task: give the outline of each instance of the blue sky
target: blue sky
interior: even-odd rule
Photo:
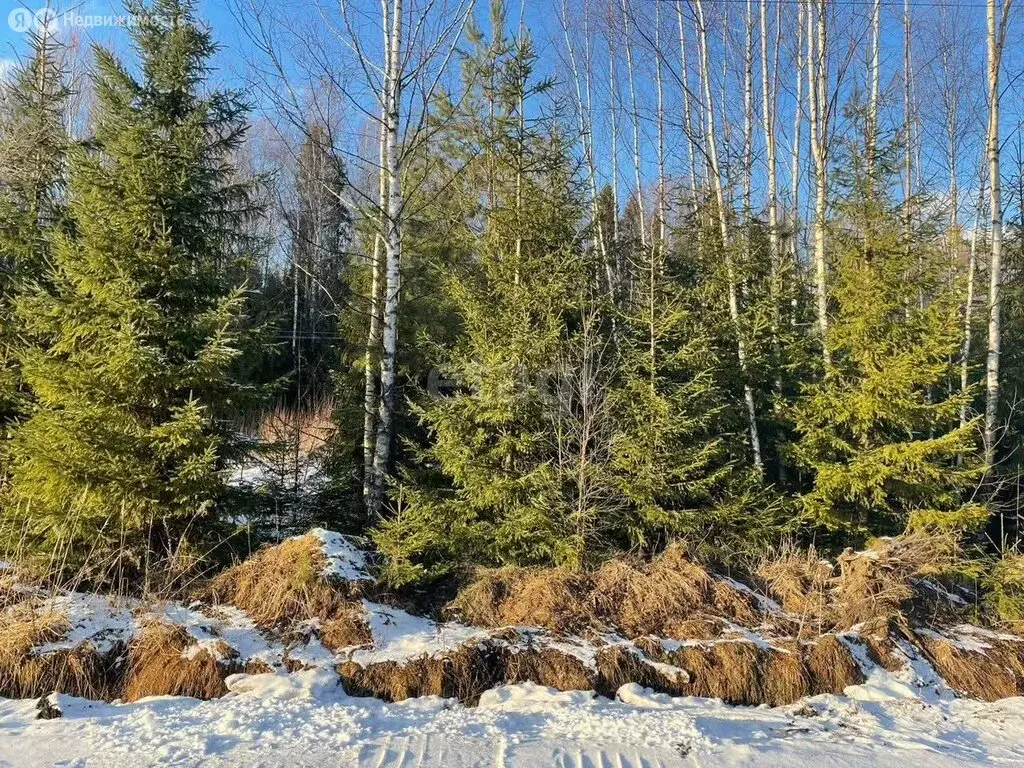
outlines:
[[[251,0],[199,0],[200,12],[224,48],[215,61],[217,80],[237,85],[246,83],[253,48],[232,9]],[[541,56],[540,73],[558,72],[564,82],[568,78],[560,63],[564,46],[558,16],[563,0],[522,0],[525,20]],[[899,103],[902,60],[901,2],[884,0],[884,80],[892,85],[891,124],[898,123],[902,109]],[[950,0],[950,6],[959,8],[966,22],[962,35],[973,42],[971,64],[980,70],[972,91],[979,95],[984,85],[979,73],[985,57],[983,41],[984,6],[976,0]],[[39,8],[46,0],[0,0],[0,58],[14,59],[25,50],[25,35],[9,28],[8,15],[17,8]],[[1008,45],[1007,86],[1012,92],[1003,111],[1007,137],[1018,127],[1020,97],[1018,89],[1024,85],[1024,77],[1016,77],[1019,35],[1012,33]],[[938,12],[936,2],[914,2],[915,34],[915,60],[924,63],[935,56],[925,31]],[[309,0],[256,0],[281,17],[322,28],[324,21],[317,16]],[[72,0],[59,6],[60,10],[96,20],[124,14],[120,0]],[[782,62],[779,112],[780,128],[788,135],[792,121],[792,101],[786,90],[792,88],[793,67]],[[620,114],[620,184],[624,192],[631,184],[630,128],[625,114]],[[835,6],[840,25],[866,29],[867,3],[838,1]],[[654,66],[648,53],[637,53],[639,95],[649,116],[653,88],[649,78]],[[115,27],[80,27],[76,30],[82,39],[122,46],[125,32]],[[685,139],[678,128],[671,128],[666,142],[670,155],[669,173],[680,169],[685,155]],[[642,177],[648,180],[655,176],[653,120],[645,124]],[[595,154],[606,160],[609,153],[607,114],[595,110]],[[937,169],[941,151],[941,137],[927,137],[921,166]],[[734,24],[744,10],[742,1],[716,2],[712,0],[706,4],[716,9],[713,14],[729,13]],[[607,51],[599,41],[595,49],[595,67],[602,69],[595,84],[595,95],[601,90],[608,66]],[[671,83],[666,86],[666,113],[680,115],[680,91]],[[641,20],[653,17],[654,0],[629,0]],[[586,2],[604,8],[607,0],[567,0],[570,13],[578,17]],[[733,110],[739,105],[736,66],[726,87]],[[862,80],[864,42],[862,38],[850,69]],[[662,5],[667,30],[674,25],[674,1]],[[477,15],[485,29],[489,0],[477,0]],[[732,66],[740,54],[738,38],[729,42]],[[509,14],[514,24],[520,9],[519,0],[510,0]],[[375,35],[367,44],[376,55],[380,45]],[[786,0],[782,10],[791,14],[795,6],[793,0]],[[921,109],[934,108],[934,98],[923,99]],[[377,13],[378,3],[370,2],[368,16]],[[625,78],[624,66],[620,64],[618,77]],[[777,8],[777,0],[769,0],[769,8]],[[930,170],[926,173],[938,177],[940,170]],[[564,94],[569,95],[568,84],[563,82]],[[711,52],[721,61],[720,51]],[[760,89],[755,75],[755,90]],[[575,25],[573,35],[581,32]]]

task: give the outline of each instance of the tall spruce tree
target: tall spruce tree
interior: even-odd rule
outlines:
[[[984,509],[967,502],[984,471],[977,449],[978,421],[959,426],[960,405],[972,392],[956,392],[950,384],[963,330],[957,289],[949,280],[949,264],[940,240],[922,224],[908,236],[903,210],[886,197],[894,147],[877,149],[874,174],[865,172],[862,153],[852,149],[840,178],[846,188],[830,238],[834,275],[830,300],[833,310],[825,340],[832,359],[822,378],[805,386],[793,410],[797,439],[792,447],[795,460],[813,475],[813,487],[801,498],[809,521],[860,536],[900,530],[908,524],[971,526],[984,519]]]
[[[459,198],[478,200],[478,213],[462,223],[476,256],[468,265],[447,272],[445,290],[461,321],[461,332],[453,344],[436,349],[434,363],[448,385],[418,404],[418,412],[430,441],[398,494],[397,515],[381,524],[375,540],[388,559],[388,577],[401,583],[470,563],[578,563],[583,545],[574,534],[571,506],[552,458],[552,413],[558,406],[553,376],[566,349],[568,325],[579,315],[579,292],[588,275],[579,235],[583,206],[557,116],[525,114],[523,105],[529,96],[544,94],[548,85],[534,83],[531,78],[536,56],[528,37],[503,40],[498,12],[494,44],[477,37],[476,56],[467,62],[467,82],[474,91],[443,121],[453,136],[448,149],[462,146],[467,135],[482,148],[461,181]],[[480,114],[495,116],[485,123]]]
[[[686,245],[656,241],[646,247],[633,247],[626,261],[630,288],[618,316],[618,370],[614,390],[614,433],[610,455],[617,493],[629,504],[629,545],[658,543],[672,537],[713,538],[720,547],[735,545],[741,538],[760,541],[778,523],[777,506],[764,497],[757,473],[749,472],[742,458],[746,447],[734,438],[744,425],[729,425],[730,387],[724,362],[733,358],[714,339],[721,319],[708,315],[707,286],[694,276],[699,255]]]
[[[21,347],[25,344],[23,329],[14,311],[16,298],[44,277],[50,260],[51,235],[60,227],[64,218],[63,182],[67,149],[66,114],[69,90],[62,60],[63,50],[47,26],[30,32],[30,52],[25,61],[2,86],[4,112],[0,143],[0,417],[6,438],[15,419],[22,415],[29,402],[29,395],[21,380],[19,360]]]
[[[208,61],[217,48],[208,31],[198,23],[190,0],[156,0],[151,6],[131,2],[133,50],[138,58],[138,76],[108,49],[97,48],[95,138],[70,155],[69,210],[73,231],[54,238],[50,286],[18,299],[18,316],[38,343],[24,353],[24,374],[39,402],[13,439],[13,484],[6,510],[29,545],[75,566],[110,549],[109,567],[137,568],[151,552],[168,553],[211,518],[224,488],[220,471],[234,444],[229,431],[218,418],[240,388],[231,375],[241,349],[245,292],[238,286],[246,244],[241,225],[251,212],[248,186],[234,183],[228,157],[245,135],[244,106],[235,92],[207,89]]]

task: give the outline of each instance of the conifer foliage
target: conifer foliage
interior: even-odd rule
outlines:
[[[5,110],[0,138],[0,416],[4,421],[5,434],[26,409],[30,396],[21,379],[19,364],[20,351],[26,342],[24,331],[14,312],[16,297],[44,277],[49,261],[51,237],[62,225],[64,218],[63,192],[65,163],[68,144],[65,119],[69,90],[62,60],[63,51],[49,31],[44,28],[30,33],[30,52],[25,62],[2,88]]]
[[[954,375],[952,367],[962,340],[962,321],[957,303],[958,285],[950,280],[946,257],[924,230],[907,240],[900,211],[886,198],[882,183],[855,173],[849,180],[832,236],[834,265],[833,312],[826,338],[832,359],[822,377],[806,385],[793,410],[798,437],[792,453],[800,465],[813,473],[813,488],[802,497],[805,511],[812,523],[864,533],[901,531],[907,524],[964,528],[985,521],[985,509],[965,503],[984,473],[977,452],[978,421],[959,424],[960,407],[974,395],[971,390],[957,392],[949,385]],[[857,157],[850,164],[858,169]]]
[[[228,156],[244,138],[244,106],[233,91],[203,91],[209,59],[217,49],[187,0],[157,0],[150,6],[132,3],[132,38],[139,74],[109,50],[97,47],[95,140],[71,152],[68,199],[69,232],[54,236],[51,283],[21,297],[17,308],[21,322],[42,341],[24,353],[24,374],[39,402],[14,439],[11,509],[24,526],[14,531],[45,551],[78,554],[118,546],[118,560],[176,545],[192,523],[210,518],[222,490],[221,466],[233,443],[219,420],[237,388],[230,374],[242,349],[245,293],[238,284],[245,244],[240,228],[248,212],[248,188],[232,183]]]

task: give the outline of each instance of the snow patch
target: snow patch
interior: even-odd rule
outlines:
[[[367,569],[367,563],[365,553],[358,549],[341,534],[321,528],[314,528],[306,534],[319,540],[327,562],[322,575],[339,580],[350,581],[363,581],[371,579]]]
[[[299,699],[312,699],[341,693],[339,676],[331,670],[321,668],[290,673],[282,672],[259,674],[237,674],[228,676],[224,681],[230,695],[255,697],[266,700]]]
[[[630,683],[620,687],[616,694],[616,699],[627,705],[642,709],[675,709],[677,705],[677,700],[667,694],[654,692],[652,689],[643,687],[635,683]]]
[[[485,709],[498,709],[518,711],[567,705],[582,705],[593,701],[596,695],[594,691],[561,691],[530,682],[508,685],[486,691],[481,695],[478,707]]]
[[[399,609],[364,600],[363,606],[374,644],[372,649],[358,648],[347,650],[347,658],[363,666],[384,661],[406,662],[416,658],[437,656],[474,640],[479,641],[490,637],[491,631],[455,623],[438,623],[426,618],[414,616]]]

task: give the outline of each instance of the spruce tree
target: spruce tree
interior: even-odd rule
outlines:
[[[221,470],[234,441],[221,418],[240,388],[231,372],[241,353],[245,293],[239,286],[246,244],[240,227],[250,213],[248,186],[234,183],[227,158],[245,136],[244,106],[235,92],[207,89],[208,61],[217,48],[188,0],[156,0],[151,6],[131,2],[133,50],[138,60],[138,75],[108,49],[96,48],[95,138],[70,154],[68,215],[73,231],[54,237],[50,285],[18,300],[18,316],[38,342],[24,354],[24,376],[39,400],[30,417],[16,433],[13,446],[13,485],[7,501],[8,513],[29,545],[78,566],[111,550],[115,554],[103,565],[123,573],[151,552],[170,553],[187,537],[201,535],[223,493]]]
[[[588,273],[578,234],[583,207],[557,116],[519,117],[523,101],[546,90],[530,81],[536,56],[527,37],[510,43],[500,39],[490,45],[477,38],[476,58],[467,64],[471,89],[494,84],[495,91],[475,91],[443,120],[451,137],[444,144],[453,153],[468,142],[482,148],[463,177],[453,204],[461,209],[464,200],[476,200],[477,213],[460,223],[476,254],[472,262],[447,271],[444,289],[461,322],[461,332],[452,344],[434,346],[434,363],[445,386],[417,402],[417,412],[430,440],[397,492],[396,514],[378,529],[375,541],[388,558],[388,577],[400,583],[472,563],[579,563],[582,543],[574,536],[571,508],[552,457],[553,410],[558,409],[555,374],[566,348],[568,327],[579,310],[579,286],[586,283]],[[481,112],[496,115],[480,140]],[[485,81],[471,75],[476,68],[489,74]]]
[[[742,424],[730,425],[730,382],[726,382],[724,360],[734,358],[715,345],[716,317],[707,313],[706,286],[693,279],[694,261],[700,257],[684,244],[656,242],[644,248],[635,243],[627,260],[631,288],[618,315],[619,372],[614,392],[614,435],[610,457],[617,493],[630,505],[627,546],[656,544],[670,538],[713,539],[718,547],[736,546],[741,539],[760,540],[777,522],[774,505],[760,497],[760,482],[739,457],[743,455]]]
[[[0,417],[6,439],[13,423],[27,408],[30,397],[21,379],[19,359],[25,333],[14,312],[16,298],[39,282],[45,274],[49,260],[51,236],[62,224],[64,217],[63,185],[68,139],[65,128],[69,90],[61,58],[63,51],[48,29],[30,31],[31,50],[24,63],[2,87],[4,109],[3,129],[0,133]]]
[[[963,331],[956,284],[950,283],[947,255],[925,225],[916,228],[908,242],[903,211],[887,198],[885,176],[888,153],[878,150],[876,176],[864,173],[861,155],[853,150],[844,176],[845,192],[831,235],[833,272],[830,319],[826,343],[833,356],[821,379],[805,385],[793,412],[797,437],[792,453],[799,465],[813,474],[813,487],[801,497],[806,516],[813,523],[859,535],[897,531],[908,525],[967,527],[984,518],[984,510],[967,502],[983,472],[977,449],[977,421],[959,426],[960,405],[972,392],[957,392],[950,386]]]

